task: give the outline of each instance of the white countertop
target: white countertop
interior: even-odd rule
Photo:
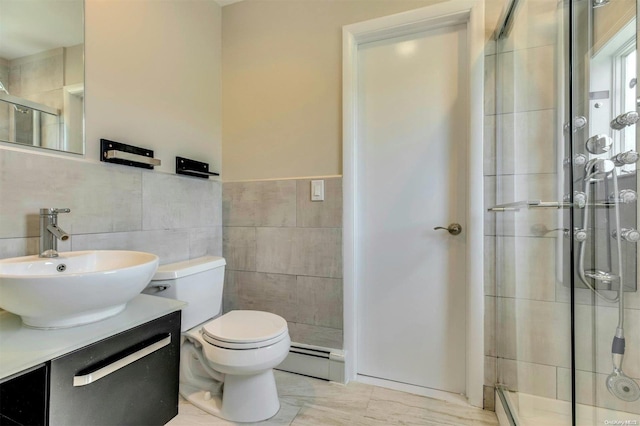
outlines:
[[[0,312],[0,380],[103,339],[117,334],[181,309],[186,306],[185,302],[172,299],[140,294],[128,303],[124,311],[113,317],[93,323],[76,327],[52,330],[46,330],[34,329],[23,326],[20,317],[5,311]]]

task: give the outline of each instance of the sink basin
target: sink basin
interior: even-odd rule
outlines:
[[[158,266],[158,256],[145,252],[99,250],[92,251],[63,252],[56,258],[41,258],[36,255],[0,260],[0,308],[20,316],[25,325],[36,328],[61,328],[72,327],[97,321],[113,316],[124,310],[127,302],[139,294],[151,280]]]

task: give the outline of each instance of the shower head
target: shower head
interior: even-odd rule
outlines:
[[[613,140],[610,136],[603,134],[599,134],[591,137],[585,142],[585,147],[589,153],[597,155],[603,154],[607,152],[612,148],[613,144]]]
[[[621,130],[628,126],[632,126],[638,122],[640,118],[640,115],[635,111],[630,111],[625,113],[621,114],[615,118],[610,122],[610,127],[615,130]]]
[[[608,389],[611,394],[620,399],[627,402],[633,402],[640,399],[640,387],[637,382],[636,382],[625,374],[622,370],[615,368],[613,372],[606,378],[606,384]]]
[[[606,5],[609,4],[610,0],[593,0],[592,3],[592,7],[594,8],[598,8]]]

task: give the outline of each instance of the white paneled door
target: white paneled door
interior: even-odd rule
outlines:
[[[407,36],[358,45],[357,60],[356,222],[357,292],[357,373],[361,375],[463,394],[466,388],[466,326],[465,261],[468,110],[467,39],[465,25],[441,28]],[[454,236],[446,230],[433,230],[437,226],[446,227],[453,223],[461,224],[462,232]]]

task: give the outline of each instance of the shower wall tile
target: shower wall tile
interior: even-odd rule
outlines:
[[[512,26],[512,30],[505,39],[501,46],[502,51],[507,51],[518,50],[549,45],[555,45],[557,35],[558,9],[557,4],[553,1],[529,1],[520,3],[517,15],[517,23]]]
[[[222,226],[221,203],[221,186],[220,182],[195,178],[148,172],[142,172],[142,194],[143,230],[187,228],[191,227],[196,228]]]
[[[41,55],[33,55],[29,57],[11,61],[12,73],[19,68],[19,76],[20,82],[19,91],[12,88],[16,94],[30,99],[29,95],[53,90],[61,88],[64,84],[64,60],[63,49],[55,49],[46,53],[47,56]]]
[[[592,372],[578,370],[576,373],[576,402],[581,404],[601,407],[622,412],[640,414],[640,405],[636,402],[626,402],[619,399],[612,395],[608,390],[606,386],[606,381],[608,374],[596,374]],[[571,401],[571,370],[564,368],[558,368],[557,379],[558,399],[566,401]],[[636,379],[634,380],[640,384],[640,380]],[[580,417],[577,423],[580,424]]]
[[[214,182],[199,182],[184,189],[185,178],[109,164],[98,164],[66,158],[0,149],[0,258],[36,254],[38,250],[39,222],[39,209],[45,207],[69,207],[72,213],[59,215],[59,226],[71,235],[70,244],[59,242],[58,251],[93,249],[119,249],[147,251],[159,255],[161,264],[207,255],[218,255],[222,254],[221,205],[220,183]],[[162,229],[143,231],[143,201],[146,197],[149,208],[144,220],[155,224],[163,222]],[[198,212],[190,213],[188,221],[179,215],[186,200],[199,200],[191,209]],[[161,202],[158,193],[165,190],[172,194]],[[167,219],[166,212],[178,212],[177,218]],[[179,194],[178,188],[188,195]],[[143,184],[143,174],[147,184]]]
[[[223,214],[225,218],[225,226],[259,226],[282,227],[296,227],[296,180],[282,180],[277,181],[234,182],[224,183],[223,200]]]
[[[590,371],[608,375],[611,371],[611,342],[616,329],[618,318],[618,309],[609,307],[592,307],[585,305],[576,305],[576,367],[581,370]],[[626,340],[624,367],[625,373],[631,377],[640,379],[640,328],[640,311],[625,309],[625,321],[624,325]]]
[[[496,98],[495,94],[496,90],[496,55],[489,55],[485,57],[484,82],[484,115],[492,115],[496,114]]]
[[[484,141],[483,173],[485,176],[490,175],[496,175],[496,116],[494,115],[484,116],[484,132],[483,137]]]
[[[63,96],[63,92],[62,88],[28,95],[28,99],[54,108],[62,110],[64,105]],[[49,124],[58,123],[59,117],[45,115],[41,118],[44,123]]]
[[[539,364],[568,367],[570,363],[570,306],[565,304],[541,301],[506,298],[497,298],[497,310],[499,317],[497,324],[497,357]]]
[[[483,386],[483,409],[490,411],[495,411],[495,386]]]
[[[497,382],[497,358],[488,356],[485,356],[484,361],[484,385],[493,387]]]
[[[298,322],[306,324],[339,329],[343,329],[343,291],[342,280],[338,279],[314,277],[297,276],[297,290],[298,300],[303,300],[304,303],[298,305]]]
[[[495,297],[485,296],[484,301],[485,316],[484,323],[484,348],[486,356],[496,357],[498,354],[496,340],[496,332],[502,331],[502,329],[496,330],[496,315],[498,314],[497,310],[497,300],[501,300]],[[501,321],[503,320],[502,314],[500,317]]]
[[[498,294],[503,297],[555,301],[556,295],[556,265],[558,258],[556,251],[556,240],[551,238],[513,237],[498,237],[497,241],[500,248],[502,261],[497,265],[500,281],[498,285]]]
[[[500,382],[505,385],[511,390],[553,399],[556,399],[556,367],[552,366],[517,361],[506,359],[498,359],[498,370],[500,373]]]
[[[224,227],[223,246],[223,251],[227,264],[226,269],[242,271],[256,271],[256,227]]]
[[[311,201],[311,179],[297,180],[297,227],[323,227],[338,228],[342,227],[342,178],[327,178],[317,180],[324,180],[325,201]]]
[[[526,49],[504,54],[505,61],[498,60],[504,80],[508,84],[502,86],[504,108],[501,113],[531,111],[547,109],[554,109],[556,104],[556,86],[555,49],[553,45],[538,47]]]
[[[485,43],[485,47],[484,52],[485,56],[494,55],[496,54],[496,41],[492,39],[490,39]]]
[[[488,296],[493,296],[497,295],[496,286],[496,238],[491,236],[484,236],[484,294]]]
[[[497,204],[497,198],[496,194],[497,184],[497,178],[494,176],[485,176],[483,185],[484,189],[483,199],[484,209],[484,236],[492,236],[496,235],[496,223],[498,220],[502,220],[502,216],[507,215],[511,215],[513,214],[508,212],[500,213],[491,212],[487,210]]]
[[[528,175],[510,175],[497,177],[496,186],[497,190],[496,201],[501,204],[506,203],[531,200],[552,201],[559,201],[562,197],[557,191],[557,174],[530,174]],[[505,212],[496,214],[496,235],[505,236],[532,236],[536,237],[543,236],[550,238],[557,238],[561,236],[560,231],[547,232],[545,231],[560,228],[560,219],[557,209],[523,209],[517,212]]]
[[[608,307],[617,309],[619,303],[615,302],[610,302],[595,296],[594,292],[586,288],[576,288],[574,294],[574,299],[576,304],[587,305],[596,305],[604,307]],[[625,309],[634,310],[640,310],[640,292],[626,291],[624,299]],[[558,284],[556,290],[556,301],[563,303],[570,303],[570,288],[564,285]],[[619,291],[599,290],[600,294],[611,299],[617,297]]]
[[[0,105],[0,140],[5,140],[5,141],[9,140],[10,134],[10,119],[11,115],[10,106],[8,103],[4,103],[4,105]],[[0,81],[7,81],[3,80],[0,76]]]
[[[503,174],[551,174],[556,173],[557,164],[556,129],[557,129],[555,109],[542,110],[505,114],[501,114],[495,117],[495,125],[500,126],[501,138],[499,163],[498,170]]]

